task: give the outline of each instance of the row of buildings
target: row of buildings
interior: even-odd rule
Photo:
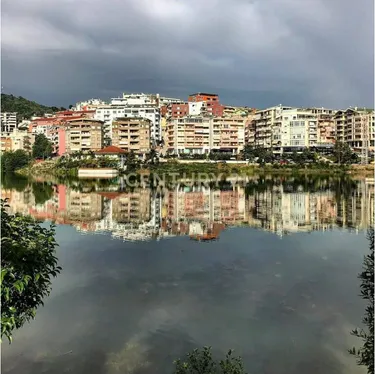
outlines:
[[[188,235],[193,238],[204,238],[208,235],[212,238],[217,238],[222,230],[229,226],[245,225],[273,232],[281,236],[290,233],[318,231],[336,228],[349,228],[355,230],[364,230],[374,225],[374,185],[361,181],[349,196],[339,195],[332,190],[320,190],[316,192],[308,192],[303,189],[291,192],[281,185],[275,185],[246,195],[244,187],[238,185],[222,190],[206,188],[202,186],[188,187],[177,186],[173,189],[156,192],[145,188],[136,188],[131,192],[121,192],[111,189],[101,192],[80,192],[76,189],[61,185],[55,185],[52,198],[41,204],[36,203],[31,187],[21,191],[2,189],[2,198],[8,198],[13,213],[29,214],[41,220],[52,220],[60,224],[71,224],[81,231],[102,232],[111,232],[114,236],[129,240],[142,240],[180,235]]]
[[[335,141],[345,142],[355,151],[365,155],[374,150],[375,132],[374,110],[351,108],[344,110],[337,110],[322,108],[298,108],[279,105],[274,107],[260,110],[222,105],[217,94],[196,93],[189,96],[187,101],[150,94],[124,94],[118,98],[114,98],[108,103],[95,99],[79,103],[70,110],[58,112],[53,115],[33,119],[17,126],[15,113],[1,113],[1,150],[13,150],[31,145],[36,134],[44,133],[53,143],[56,155],[69,154],[78,151],[96,151],[108,145],[113,145],[127,152],[133,151],[137,154],[144,154],[155,148],[162,154],[206,154],[213,151],[237,154],[242,151],[246,144],[269,149],[275,153],[283,153],[306,148],[323,149],[332,147]]]

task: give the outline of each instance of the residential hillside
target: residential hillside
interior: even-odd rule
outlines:
[[[51,107],[42,105],[37,103],[33,101],[28,100],[20,96],[19,97],[9,94],[5,94],[1,93],[1,112],[17,112],[19,120],[28,119],[35,115],[43,115],[47,113],[52,113],[61,110],[66,110],[62,107]]]

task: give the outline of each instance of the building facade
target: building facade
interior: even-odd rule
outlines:
[[[150,135],[151,121],[147,119],[143,118],[129,118],[123,117],[125,118],[119,118],[113,122],[112,127],[112,145],[120,148],[128,152],[132,151],[137,154],[145,154],[149,152],[151,148],[151,137]]]
[[[11,133],[15,130],[17,129],[17,113],[15,112],[1,112],[1,132],[3,136],[9,135]]]
[[[65,128],[65,142],[66,146],[65,151],[69,154],[76,152],[81,152],[96,151],[101,149],[103,145],[103,122],[98,120],[83,118],[68,121]]]
[[[175,154],[206,154],[212,151],[221,152],[226,152],[234,154],[238,154],[243,149],[245,142],[245,129],[246,119],[240,116],[231,118],[217,117],[187,116],[182,118],[172,119],[167,122],[166,129],[167,133],[166,140],[166,148],[168,153]]]
[[[375,131],[374,110],[369,110],[354,108],[349,108],[344,111],[339,111],[333,116],[336,133],[336,140],[338,141],[347,143],[354,151],[365,153],[369,151],[374,151]]]

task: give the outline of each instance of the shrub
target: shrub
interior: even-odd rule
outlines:
[[[186,361],[183,362],[179,359],[174,362],[175,366],[174,374],[245,374],[243,363],[241,357],[236,357],[232,356],[233,351],[229,350],[224,360],[218,362],[213,359],[211,351],[211,347],[205,347],[201,350],[195,349],[190,353],[187,354]]]
[[[31,218],[8,214],[6,202],[1,199],[1,247],[2,251],[1,262],[1,337],[6,336],[11,343],[13,330],[20,327],[35,316],[36,309],[39,305],[43,305],[43,298],[49,294],[51,287],[51,277],[57,276],[61,269],[57,264],[55,253],[56,244],[54,227],[44,228]]]

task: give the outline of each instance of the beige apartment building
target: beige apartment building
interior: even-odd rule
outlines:
[[[78,118],[80,119],[69,120],[65,128],[65,137],[66,153],[81,152],[96,151],[101,149],[103,145],[103,121],[96,120],[87,118]]]
[[[373,152],[375,139],[374,111],[370,110],[354,108],[350,108],[344,111],[338,111],[334,116],[334,123],[336,131],[336,137],[337,141],[345,142],[356,151],[363,151],[367,149]]]
[[[224,151],[230,152],[234,154],[238,154],[241,150],[242,152],[245,142],[245,132],[246,118],[241,116],[235,116],[226,118],[221,117],[213,118],[212,123],[210,137],[210,146],[211,150]]]
[[[151,126],[151,120],[144,118],[129,118],[125,117],[123,118],[118,118],[112,122],[112,145],[120,148],[128,152],[132,151],[137,154],[144,154],[149,152],[151,148],[151,136],[150,132]]]
[[[166,148],[169,153],[176,154],[205,154],[211,151],[223,151],[237,154],[243,149],[245,141],[245,131],[246,117],[239,116],[227,118],[221,117],[186,116],[182,118],[172,119],[167,123],[166,129],[167,133],[166,138]]]
[[[168,153],[177,154],[202,154],[210,152],[210,138],[212,119],[207,117],[195,116],[185,116],[187,117],[172,119],[168,122],[166,127],[167,131],[167,149]]]
[[[7,136],[1,137],[1,152],[23,150],[29,153],[31,152],[35,137],[34,134],[24,131],[15,130]]]
[[[335,124],[333,114],[318,114],[317,117],[317,144],[319,145],[330,144],[334,144],[336,135],[335,128]]]

